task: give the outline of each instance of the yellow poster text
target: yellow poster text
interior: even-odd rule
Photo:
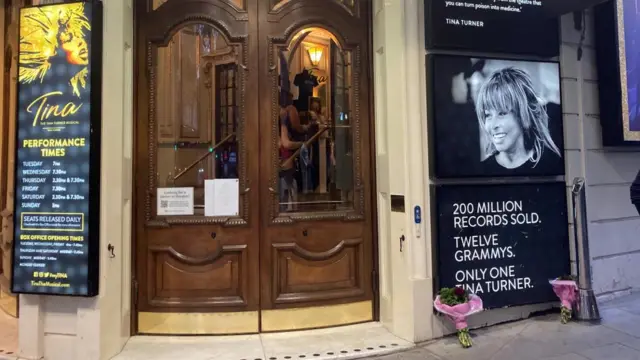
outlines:
[[[40,148],[41,154],[44,157],[60,157],[65,156],[67,147],[84,147],[86,144],[85,138],[67,138],[65,139],[27,139],[23,140],[23,148]]]
[[[84,241],[84,236],[80,236],[58,235],[50,235],[28,234],[20,234],[20,240],[43,241],[57,241],[61,242],[63,241],[80,242]]]
[[[59,117],[64,118],[76,114],[82,106],[82,103],[78,104],[71,102],[64,104],[51,104],[49,100],[53,97],[62,95],[63,93],[59,91],[54,91],[41,95],[29,104],[26,110],[29,114],[34,114],[33,121],[33,126],[36,126],[40,122],[48,120],[52,117]]]

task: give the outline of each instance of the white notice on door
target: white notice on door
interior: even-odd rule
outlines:
[[[192,187],[185,187],[181,188],[157,188],[157,215],[160,216],[185,215],[194,215],[194,191]]]
[[[205,180],[205,216],[237,216],[239,213],[239,179],[215,179],[213,180]]]

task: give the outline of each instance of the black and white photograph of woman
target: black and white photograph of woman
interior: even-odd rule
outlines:
[[[514,176],[552,176],[564,174],[562,113],[561,107],[559,65],[552,62],[536,62],[435,55],[433,59],[433,98],[431,118],[434,130],[432,134],[436,158],[435,176],[443,178]]]
[[[546,168],[556,160],[562,158],[559,148],[551,137],[548,126],[549,118],[545,105],[535,91],[531,78],[525,71],[512,67],[508,67],[493,72],[481,87],[477,96],[475,106],[481,130],[481,156],[487,172],[494,173],[498,171],[496,167],[500,167],[513,170],[522,168],[528,170],[539,166]]]

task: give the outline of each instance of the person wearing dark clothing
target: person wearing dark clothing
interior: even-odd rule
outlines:
[[[548,155],[549,156],[542,156],[538,162],[527,161],[514,168],[507,168],[498,162],[497,157],[497,153],[494,153],[483,161],[482,162],[482,173],[491,174],[494,176],[529,176],[534,169],[539,169],[542,171],[549,171],[550,175],[556,169],[564,167],[564,161],[561,157]]]
[[[319,85],[317,77],[311,74],[307,69],[303,69],[303,71],[295,76],[294,80],[294,84],[299,88],[299,93],[298,98],[295,105],[298,111],[309,111],[309,99],[313,94],[313,89]]]
[[[285,212],[289,208],[289,204],[294,200],[298,188],[301,184],[301,180],[299,169],[299,158],[288,161],[294,154],[297,149],[304,146],[304,133],[308,130],[307,126],[301,125],[297,109],[292,104],[292,96],[290,92],[286,92],[283,97],[285,100],[282,105],[279,117],[280,123],[279,150],[281,164],[287,164],[280,169],[280,181],[279,185],[280,203],[281,203],[280,210]]]
[[[632,203],[636,208],[640,216],[640,170],[637,175],[630,188],[630,198]]]

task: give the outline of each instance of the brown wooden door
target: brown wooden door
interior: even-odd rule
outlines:
[[[368,22],[370,1],[330,1],[322,0],[288,1],[260,1],[260,62],[261,202],[263,206],[261,240],[261,285],[262,331],[283,330],[339,324],[341,315],[345,322],[372,320],[372,264],[373,232],[371,194],[374,175],[371,168],[372,118],[369,109],[369,29]],[[280,198],[280,188],[286,175],[282,173],[278,156],[278,95],[284,84],[277,79],[283,71],[277,59],[280,50],[287,56],[291,91],[297,95],[302,123],[310,122],[315,115],[304,112],[309,102],[319,101],[322,115],[328,129],[315,142],[312,130],[305,138],[309,147],[311,168],[305,169],[305,159],[300,159],[295,196]],[[303,99],[304,69],[314,75],[319,84],[313,88],[312,99]],[[323,305],[318,312],[280,311],[272,309],[307,308]],[[306,170],[311,172],[310,180],[305,179]],[[317,48],[323,51],[318,60]],[[352,304],[341,308],[335,304]],[[341,84],[333,83],[338,76]]]
[[[136,331],[145,333],[202,334],[258,332],[318,327],[373,320],[373,249],[371,144],[372,122],[370,111],[368,1],[324,0],[138,0],[136,13],[138,56],[135,178],[136,308]],[[306,131],[290,133],[291,139],[307,145],[290,153],[280,152],[280,121],[282,90],[297,92],[295,111]]]
[[[256,332],[259,324],[259,236],[260,230],[258,132],[257,92],[253,90],[258,82],[257,71],[256,0],[228,1],[155,0],[138,2],[137,16],[138,70],[137,94],[138,116],[136,123],[136,258],[138,330],[144,333],[197,333]],[[239,203],[238,213],[219,216],[205,216],[205,182],[212,179],[238,179],[237,192],[233,199]],[[193,214],[166,215],[167,211],[180,212],[181,194],[159,196],[159,189],[176,189],[180,192],[190,188],[193,192]],[[244,313],[242,320],[226,321],[222,317],[212,318],[216,313]],[[235,156],[236,164],[229,160]]]

